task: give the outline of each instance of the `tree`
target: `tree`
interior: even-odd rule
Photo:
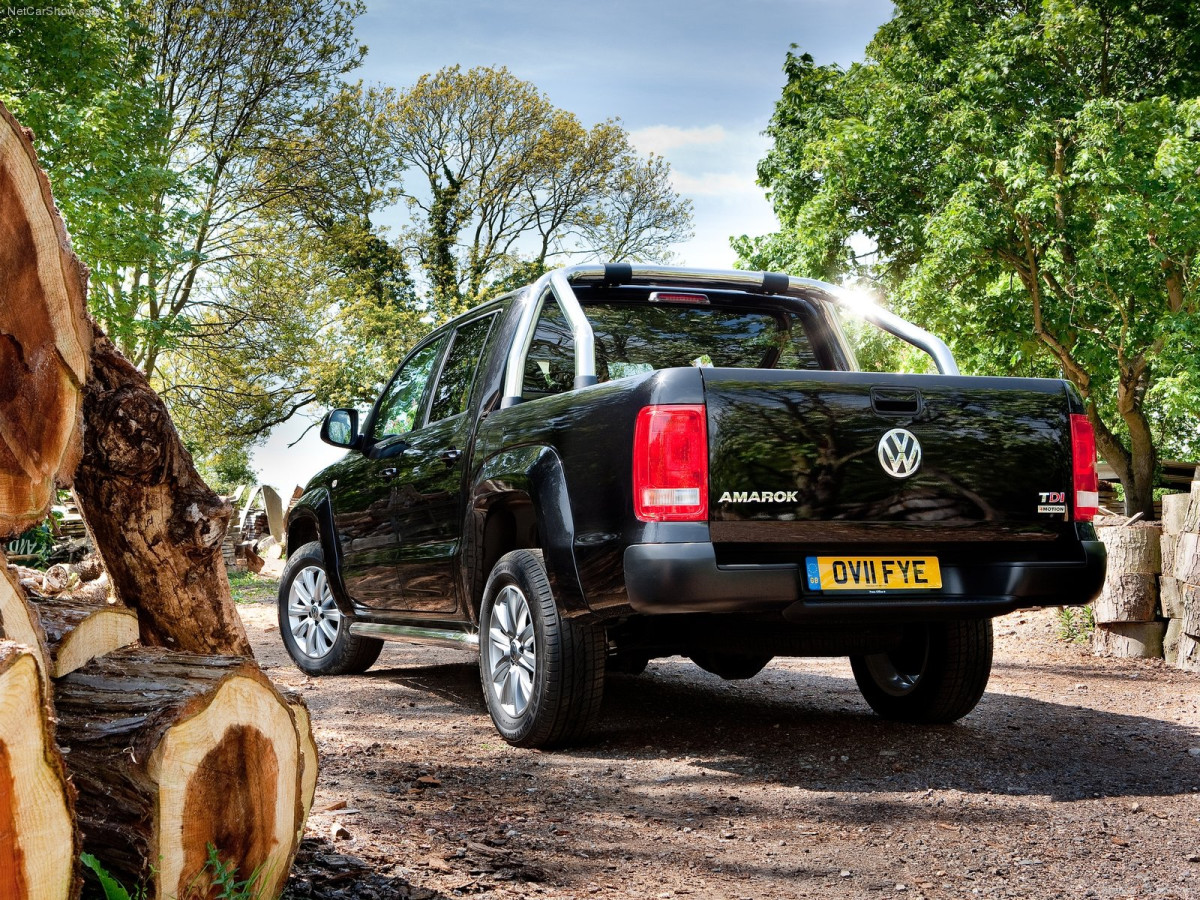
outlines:
[[[669,167],[661,158],[639,159],[618,122],[609,120],[586,130],[573,114],[555,108],[533,85],[516,78],[505,69],[477,68],[464,72],[457,65],[426,76],[394,98],[389,125],[397,156],[420,180],[420,190],[406,190],[406,201],[415,219],[405,235],[405,249],[415,256],[430,286],[431,314],[439,320],[477,301],[494,282],[544,272],[551,260],[573,253],[613,254],[626,260],[660,257],[669,245],[690,235],[691,205],[669,189]]]
[[[1181,0],[1150,0],[1136,4],[1091,0],[998,3],[993,0],[904,0],[868,46],[866,61],[847,69],[816,65],[808,54],[787,54],[788,81],[769,128],[775,145],[758,169],[785,230],[766,239],[737,241],[745,265],[797,269],[822,277],[868,276],[882,283],[905,312],[949,337],[956,355],[973,371],[1064,375],[1084,396],[1102,456],[1113,466],[1126,490],[1126,510],[1151,512],[1158,446],[1187,446],[1163,433],[1170,423],[1188,422],[1194,436],[1200,410],[1195,392],[1200,323],[1195,267],[1200,231],[1200,8]],[[872,253],[856,257],[850,240],[858,234],[874,242]]]

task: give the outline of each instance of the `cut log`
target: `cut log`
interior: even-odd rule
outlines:
[[[1193,481],[1190,490],[1189,501],[1182,528],[1182,532],[1196,532],[1200,531],[1200,481]]]
[[[301,754],[304,763],[301,781],[301,817],[298,823],[297,842],[302,838],[305,825],[313,805],[319,770],[319,756],[312,731],[310,714],[306,704],[299,692],[293,689],[280,688],[281,693],[291,709],[295,719]]]
[[[9,566],[4,563],[3,554],[0,554],[0,637],[26,646],[34,657],[48,695],[50,690],[50,669],[49,654],[44,633],[37,616],[30,605],[25,589],[16,579]]]
[[[1093,603],[1093,615],[1097,623],[1149,622],[1155,619],[1158,609],[1157,577],[1152,574],[1127,574],[1116,572],[1107,575],[1101,593]]]
[[[134,644],[138,639],[137,613],[122,605],[96,601],[86,588],[75,593],[33,600],[32,607],[37,614],[46,637],[51,677],[56,679],[80,668],[93,659]]]
[[[1093,651],[1096,655],[1129,658],[1161,658],[1163,653],[1163,642],[1166,626],[1165,622],[1149,622],[1147,623],[1116,623],[1105,625],[1098,624],[1093,634]]]
[[[76,477],[76,495],[119,599],[138,612],[142,639],[145,644],[202,653],[226,653],[252,657],[250,644],[233,602],[221,554],[221,544],[231,512],[230,506],[204,484],[178,437],[164,405],[140,372],[124,359],[108,339],[98,334],[92,347],[93,376],[87,386],[83,410],[86,424],[84,456]]]
[[[1174,578],[1165,576],[1160,579],[1159,585],[1160,597],[1160,608],[1162,617],[1169,619],[1183,618],[1183,609],[1181,589],[1183,583]]]
[[[1181,633],[1177,652],[1176,667],[1182,670],[1200,673],[1200,639]]]
[[[61,563],[50,566],[43,575],[43,590],[54,593],[70,590],[83,583],[97,580],[105,574],[102,563],[98,556],[92,555],[76,563]]]
[[[1162,497],[1162,521],[1164,533],[1176,535],[1180,534],[1185,530],[1184,526],[1186,521],[1191,498],[1190,492],[1166,494]]]
[[[79,792],[78,811],[84,846],[126,883],[145,882],[151,898],[211,897],[206,861],[210,844],[223,862],[237,867],[239,881],[258,873],[255,896],[275,899],[285,883],[297,842],[297,827],[302,809],[302,763],[295,719],[288,705],[252,661],[237,657],[184,654],[153,648],[118,650],[59,680],[56,691],[60,742],[69,749],[69,768]]]
[[[1161,528],[1157,525],[1146,525],[1139,523],[1128,526],[1096,528],[1097,535],[1105,545],[1108,557],[1108,573],[1116,572],[1124,574],[1157,574],[1161,572]]]
[[[1161,572],[1169,578],[1175,569],[1180,538],[1180,534],[1172,534],[1164,531],[1160,539]]]
[[[1186,533],[1181,535],[1175,561],[1174,576],[1181,581],[1194,584],[1200,584],[1200,534],[1192,533]]]
[[[1180,616],[1182,633],[1200,639],[1200,585],[1181,584],[1181,595],[1182,615]]]
[[[1173,618],[1168,620],[1163,643],[1163,656],[1166,663],[1173,666],[1177,665],[1181,635],[1181,620]]]
[[[0,299],[0,457],[0,536],[14,535],[41,521],[49,509],[56,483],[69,484],[81,454],[80,435],[82,388],[87,378],[91,333],[85,313],[87,271],[71,250],[66,230],[51,197],[49,184],[32,148],[31,135],[0,104]]]
[[[53,733],[38,664],[29,649],[9,641],[0,641],[0,898],[7,900],[54,900],[77,897],[79,891],[76,864],[80,843],[73,816],[73,795]]]

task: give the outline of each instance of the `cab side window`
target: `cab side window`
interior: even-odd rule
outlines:
[[[419,426],[420,406],[431,374],[447,338],[443,336],[416,351],[397,372],[385,391],[372,430],[372,438],[377,441],[408,432]]]
[[[551,298],[547,298],[542,309],[530,346],[526,361],[523,386],[523,397],[532,398],[564,392],[572,389],[574,385],[575,366],[573,338],[569,324],[559,305]]]
[[[441,374],[432,395],[429,418],[430,424],[465,412],[476,372],[495,316],[489,315],[464,324],[455,331],[452,344],[442,368]]]

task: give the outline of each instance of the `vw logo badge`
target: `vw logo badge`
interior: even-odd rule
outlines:
[[[888,431],[880,440],[878,446],[878,457],[881,465],[885,472],[895,478],[906,478],[912,475],[920,466],[922,455],[920,444],[913,434],[901,427]]]

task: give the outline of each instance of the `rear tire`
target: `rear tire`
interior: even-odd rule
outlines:
[[[715,651],[717,652],[697,652],[689,654],[689,658],[702,669],[725,680],[745,680],[755,676],[773,660],[773,655],[762,653],[739,653]]]
[[[942,724],[955,721],[969,713],[982,697],[990,676],[993,652],[992,621],[983,619],[908,626],[901,647],[883,653],[849,657],[855,679],[864,698],[877,714],[889,720],[926,724]]]
[[[285,648],[298,668],[310,675],[360,674],[370,668],[380,655],[384,641],[350,634],[348,623],[334,601],[320,543],[315,541],[303,545],[290,555],[281,579],[278,600],[279,626]]]
[[[480,674],[484,696],[495,727],[508,743],[525,748],[546,748],[581,738],[597,718],[603,692],[606,646],[603,630],[592,623],[560,616],[539,551],[522,549],[508,553],[498,561],[489,576],[480,613]]]

